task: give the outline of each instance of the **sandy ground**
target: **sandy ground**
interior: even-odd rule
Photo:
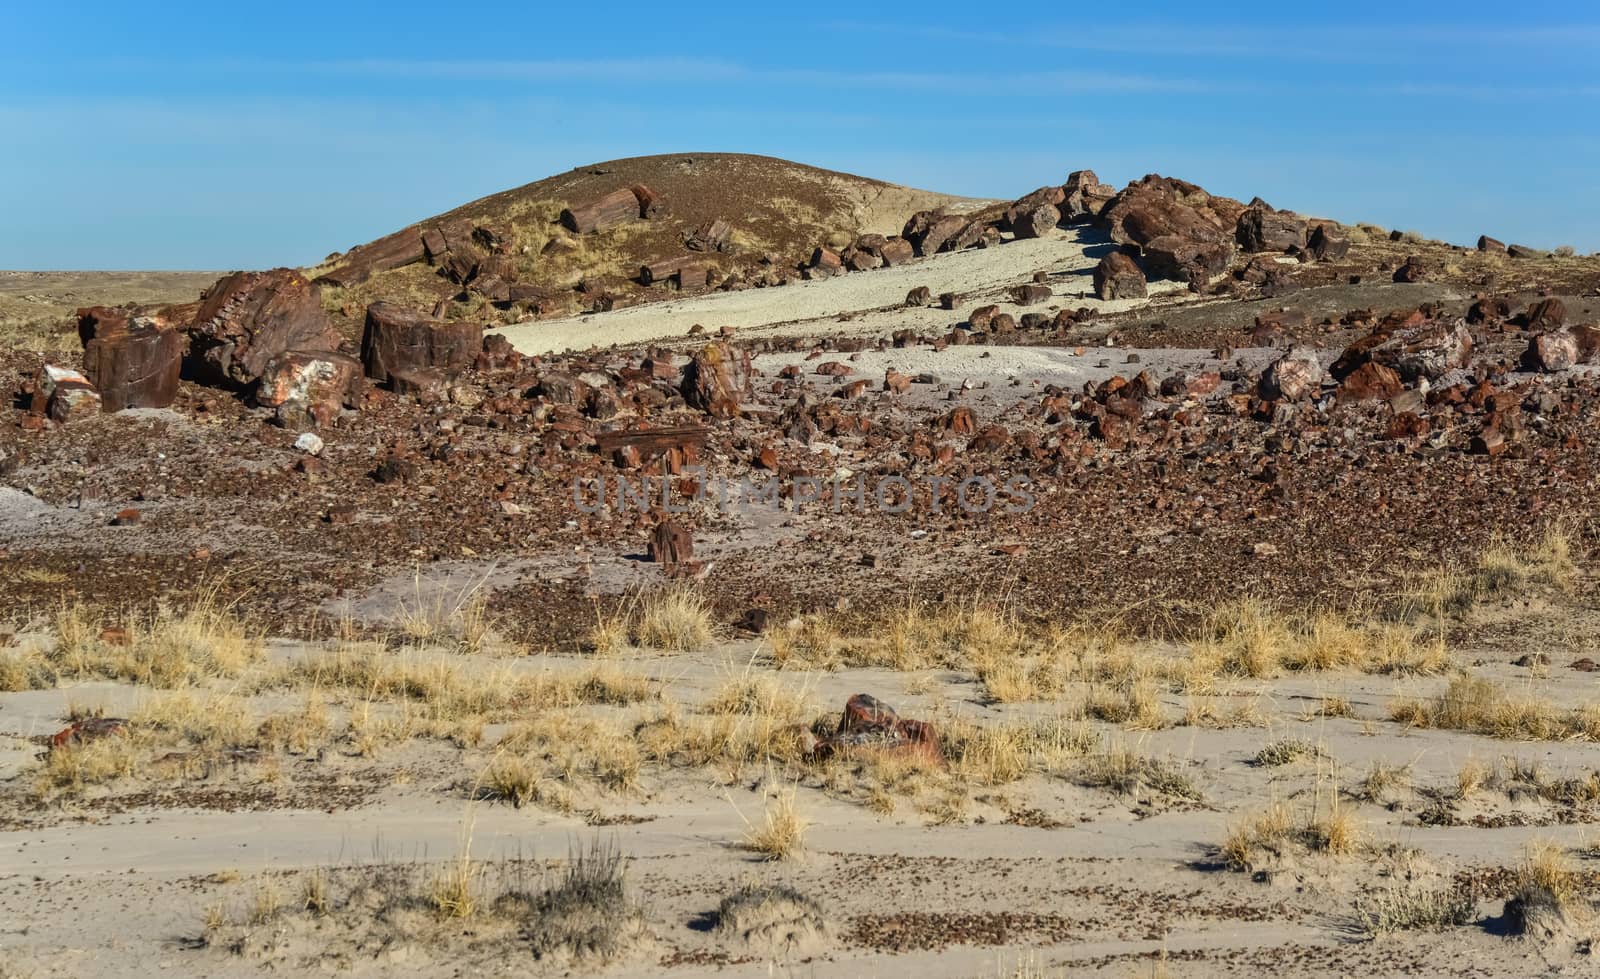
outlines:
[[[1100,748],[1161,760],[1193,782],[1198,798],[1179,801],[1141,784],[1123,791],[1084,782],[1071,771],[901,790],[887,812],[866,806],[861,787],[801,766],[646,766],[634,787],[612,790],[577,776],[567,784],[581,801],[572,809],[471,799],[471,788],[517,720],[493,720],[470,745],[417,737],[362,755],[335,735],[320,750],[174,777],[157,766],[42,806],[30,799],[42,741],[74,710],[127,716],[172,693],[115,681],[70,681],[58,688],[0,695],[0,808],[9,824],[0,839],[0,976],[222,976],[337,971],[373,976],[455,962],[447,947],[397,947],[365,960],[331,922],[299,938],[289,917],[244,929],[257,950],[245,956],[205,942],[205,918],[216,907],[242,914],[266,887],[290,896],[314,873],[341,880],[385,867],[434,868],[466,851],[485,864],[559,868],[573,849],[600,838],[621,847],[655,944],[602,971],[613,976],[810,974],[879,976],[1148,975],[1162,957],[1175,975],[1359,974],[1488,976],[1584,973],[1565,948],[1499,935],[1500,899],[1491,888],[1478,899],[1479,924],[1358,941],[1349,922],[1363,894],[1506,874],[1536,839],[1587,853],[1597,813],[1591,801],[1567,805],[1495,782],[1452,804],[1449,824],[1419,818],[1448,798],[1464,765],[1519,766],[1551,784],[1592,770],[1593,747],[1577,741],[1510,742],[1454,730],[1417,730],[1389,719],[1395,698],[1437,696],[1445,676],[1391,677],[1338,669],[1261,680],[1225,679],[1204,696],[1160,690],[1161,726],[1076,721]],[[965,669],[772,669],[767,643],[748,639],[681,653],[629,649],[608,666],[646,679],[650,697],[635,707],[575,707],[574,716],[627,726],[668,701],[693,714],[730,683],[763,677],[822,717],[862,691],[939,725],[1041,723],[1064,717],[1074,697],[997,704]],[[1451,650],[1451,662],[1519,694],[1571,710],[1592,702],[1593,681],[1564,667],[1600,633],[1591,613],[1534,600],[1472,612],[1462,631],[1482,639]],[[725,941],[698,926],[729,891],[749,881],[789,884],[823,901],[838,936],[801,957],[726,952]],[[1226,870],[1216,852],[1231,825],[1274,801],[1313,814],[1335,792],[1355,817],[1361,851],[1348,856],[1286,855],[1254,874]],[[390,656],[489,678],[582,673],[595,665],[589,656],[525,655],[492,644],[477,656],[441,649],[394,650]],[[809,828],[800,858],[766,864],[740,845],[776,794],[793,788]],[[187,691],[265,715],[296,708],[306,691],[255,686],[247,677]],[[335,644],[269,643],[260,672],[326,654]],[[395,615],[409,599],[398,578],[352,607],[363,616]],[[1258,760],[1263,746],[1292,740],[1315,746],[1315,755],[1276,766]],[[335,732],[371,701],[328,689]],[[1381,796],[1361,798],[1362,778],[1382,764],[1403,773]],[[1197,702],[1250,719],[1215,724],[1181,721]],[[500,975],[515,944],[492,960],[456,960],[462,974]],[[475,573],[466,567],[412,586],[458,591]],[[1146,644],[1151,663],[1184,654],[1181,646]],[[1543,651],[1552,665],[1531,670],[1511,660]],[[1346,704],[1347,716],[1318,715],[1329,698]],[[476,573],[513,577],[529,569],[493,566]]]
[[[1104,236],[1090,228],[1068,228],[1044,238],[1008,242],[996,247],[933,256],[906,265],[782,287],[709,294],[676,301],[562,319],[533,321],[496,329],[526,354],[684,337],[696,323],[710,330],[730,325],[746,336],[843,333],[872,336],[906,328],[946,329],[957,314],[936,308],[903,309],[907,292],[926,285],[935,297],[947,291],[966,295],[962,310],[993,302],[1014,313],[1065,306],[1115,312],[1145,305],[1149,300],[1101,301],[1092,298],[1092,269],[1112,246]],[[1033,271],[1046,271],[1055,296],[1050,306],[1020,308],[1006,300],[1007,288],[1031,280]],[[1153,295],[1176,295],[1185,291],[1181,282],[1153,282]]]

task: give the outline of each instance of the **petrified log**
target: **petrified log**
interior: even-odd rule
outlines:
[[[692,560],[693,549],[692,538],[688,531],[673,521],[664,520],[653,529],[649,545],[649,557],[653,562],[670,567]]]
[[[750,394],[751,369],[749,351],[721,342],[714,342],[695,352],[685,372],[682,388],[686,403],[717,418],[729,418],[737,414],[743,399]]]
[[[165,408],[176,399],[183,352],[183,338],[176,330],[161,328],[148,318],[121,316],[100,317],[103,312],[119,313],[124,311],[107,311],[100,307],[80,311],[80,335],[86,337],[84,351],[84,374],[100,392],[102,410],[110,412],[136,407]]]
[[[422,234],[410,227],[351,250],[337,268],[320,277],[318,281],[339,286],[358,284],[377,272],[387,271],[421,261],[427,256]]]
[[[722,251],[730,239],[732,228],[725,220],[716,219],[701,226],[689,235],[685,246],[694,251]]]
[[[340,338],[321,302],[320,288],[293,269],[280,268],[265,272],[235,272],[217,281],[204,293],[190,333],[192,362],[202,379],[243,384],[254,382],[272,358],[291,349],[336,349]]]
[[[1096,267],[1093,280],[1096,295],[1100,300],[1141,299],[1147,297],[1147,281],[1144,274],[1131,257],[1119,250],[1106,255]]]
[[[561,223],[574,233],[587,234],[601,231],[640,219],[643,212],[640,198],[634,189],[624,188],[612,192],[586,204],[562,210],[560,217]],[[652,194],[650,205],[654,206],[654,198]]]
[[[472,364],[482,344],[480,327],[470,322],[447,322],[380,300],[368,306],[362,348],[362,358],[367,375],[379,383],[389,381],[392,371],[431,368],[438,368],[448,372],[458,371]]]

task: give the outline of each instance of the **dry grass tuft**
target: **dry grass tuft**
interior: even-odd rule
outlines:
[[[1325,753],[1321,746],[1303,739],[1285,738],[1269,743],[1259,750],[1253,761],[1257,766],[1276,767],[1291,764],[1299,761],[1324,757]]]
[[[534,904],[532,918],[527,927],[527,936],[536,957],[596,968],[626,958],[648,939],[644,911],[630,895],[621,852],[614,846],[596,841],[586,850],[573,856],[559,885],[541,895]]]
[[[1125,747],[1114,747],[1109,750],[1091,755],[1078,773],[1077,782],[1087,786],[1107,789],[1117,794],[1144,797],[1154,793],[1173,799],[1195,802],[1201,801],[1202,794],[1191,778],[1173,762],[1141,755]]]
[[[215,677],[237,677],[260,659],[264,651],[260,638],[247,630],[233,614],[233,606],[222,600],[217,585],[202,587],[193,603],[186,608],[161,607],[147,616],[126,616],[123,626],[127,641],[103,640],[97,612],[78,603],[59,606],[52,620],[57,642],[44,655],[51,670],[65,676],[110,678],[170,689]]]
[[[717,912],[716,932],[719,936],[772,953],[800,953],[831,938],[832,929],[824,910],[816,900],[787,885],[747,885],[723,898]]]
[[[794,618],[768,628],[763,637],[770,649],[773,662],[779,668],[834,670],[844,663],[847,655],[844,641],[833,622],[822,615],[808,615]]]
[[[41,800],[63,795],[75,796],[83,794],[87,788],[131,775],[136,771],[141,754],[140,747],[133,735],[105,737],[56,747],[46,755],[35,782],[35,793]]]
[[[1533,696],[1515,697],[1501,685],[1482,677],[1460,676],[1452,680],[1444,692],[1432,700],[1401,698],[1390,705],[1391,720],[1415,727],[1460,730],[1508,740],[1559,740],[1600,738],[1600,727],[1593,712],[1582,710],[1564,710]]]
[[[635,638],[641,645],[674,652],[690,652],[705,648],[715,639],[716,633],[709,601],[702,593],[688,586],[673,586],[647,593],[640,598],[638,611],[633,630]]]
[[[799,813],[796,799],[797,791],[794,786],[776,793],[765,814],[763,823],[746,834],[743,843],[745,849],[761,855],[768,860],[785,860],[796,859],[803,853],[805,836],[809,824]]]
[[[1470,894],[1460,889],[1424,889],[1391,887],[1387,889],[1367,892],[1356,899],[1353,915],[1355,930],[1369,939],[1384,935],[1407,931],[1443,931],[1449,928],[1468,924],[1476,918],[1476,903]]]
[[[1253,815],[1247,816],[1230,826],[1224,841],[1219,848],[1219,856],[1230,869],[1254,872],[1288,856],[1296,849],[1342,857],[1354,853],[1361,843],[1362,833],[1354,814],[1340,804],[1337,791],[1328,793],[1326,808],[1322,806],[1320,797],[1303,819],[1297,818],[1289,807],[1281,802],[1275,802]]]
[[[397,624],[402,634],[413,643],[424,646],[451,645],[464,652],[475,653],[482,651],[489,637],[490,628],[487,616],[488,602],[483,590],[487,577],[461,588],[425,587],[419,568],[415,575],[411,600],[401,600]]]

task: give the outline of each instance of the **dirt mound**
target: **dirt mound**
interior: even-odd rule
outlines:
[[[338,290],[329,305],[359,307],[380,297],[426,308],[458,295],[461,316],[483,313],[487,304],[517,302],[541,312],[591,308],[598,300],[633,302],[652,298],[642,268],[692,264],[713,277],[756,264],[794,264],[831,239],[848,242],[863,233],[898,234],[910,214],[929,208],[969,209],[977,202],[771,158],[741,154],[680,154],[631,158],[594,164],[475,201],[330,258],[313,272]]]

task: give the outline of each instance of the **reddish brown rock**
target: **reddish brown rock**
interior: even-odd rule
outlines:
[[[126,736],[128,732],[128,721],[122,718],[110,717],[91,717],[75,721],[51,737],[50,742],[52,750],[113,736]]]
[[[1239,216],[1246,206],[1231,199],[1212,196],[1196,185],[1180,180],[1150,175],[1128,186],[1107,204],[1100,214],[1098,222],[1117,243],[1144,245],[1158,238],[1169,236],[1196,242],[1223,242],[1232,240]]]
[[[1097,266],[1094,273],[1094,287],[1097,298],[1105,301],[1146,298],[1148,294],[1146,277],[1133,259],[1121,251],[1114,251],[1104,257]]]
[[[389,377],[390,388],[398,395],[410,398],[421,404],[428,405],[442,403],[448,400],[451,377],[440,370],[432,368],[404,368],[391,371]]]
[[[1233,257],[1233,249],[1227,242],[1196,240],[1168,234],[1148,241],[1143,246],[1144,263],[1149,275],[1160,278],[1186,280],[1201,276],[1213,276],[1226,270]]]
[[[820,270],[830,273],[837,273],[844,270],[844,265],[841,257],[837,252],[825,247],[818,247],[812,254],[809,264],[812,269]]]
[[[902,755],[932,766],[942,766],[945,762],[936,731],[929,723],[900,718],[892,708],[868,694],[856,694],[848,700],[834,735],[820,741],[812,748],[812,760],[824,760],[833,756],[864,751]]]
[[[1369,361],[1343,379],[1338,388],[1338,400],[1345,401],[1388,400],[1398,395],[1404,386],[1399,374],[1389,367]]]
[[[912,380],[909,375],[891,369],[886,370],[883,389],[896,394],[903,394],[910,390]]]
[[[1294,347],[1263,372],[1260,384],[1262,396],[1271,399],[1299,400],[1316,393],[1319,389],[1325,375],[1314,349],[1307,347]]]
[[[362,359],[368,377],[380,383],[388,382],[394,371],[432,369],[453,373],[472,365],[482,347],[482,330],[474,323],[442,321],[388,302],[379,301],[368,306],[362,345]]]
[[[1564,370],[1578,364],[1592,364],[1600,361],[1600,328],[1585,326],[1557,329],[1533,338],[1524,359],[1530,369],[1546,372],[1554,372]]]
[[[101,412],[101,400],[98,392],[83,374],[75,370],[47,364],[41,370],[34,381],[31,406],[33,412],[48,417],[60,425],[81,420]]]
[[[341,338],[321,303],[320,288],[293,269],[277,269],[266,272],[235,272],[219,280],[204,292],[190,332],[190,354],[202,379],[243,385],[256,381],[269,361],[288,350],[336,349]]]
[[[1058,206],[1064,220],[1075,222],[1094,219],[1116,195],[1116,190],[1113,186],[1101,183],[1095,173],[1089,170],[1081,170],[1070,173],[1063,188],[1063,198]]]
[[[1426,278],[1428,274],[1427,267],[1419,256],[1411,256],[1393,273],[1393,281],[1400,283],[1414,283],[1419,282]]]
[[[176,400],[183,352],[183,338],[176,330],[163,328],[148,318],[129,316],[123,311],[109,311],[98,307],[79,311],[80,336],[84,337],[84,375],[100,392],[102,410],[114,412],[126,408],[159,408],[171,405]]]
[[[1345,258],[1348,254],[1350,246],[1349,239],[1328,225],[1319,225],[1310,232],[1307,242],[1306,254],[1313,262],[1330,262]]]
[[[686,238],[685,245],[689,250],[707,252],[724,250],[731,238],[732,228],[727,221],[716,219],[700,226]]]
[[[1548,298],[1535,303],[1523,314],[1522,325],[1528,330],[1555,330],[1565,325],[1567,314],[1566,306],[1560,299]]]
[[[957,435],[973,435],[977,429],[976,416],[970,407],[960,406],[951,410],[940,422],[941,427]]]
[[[363,378],[361,362],[343,354],[326,351],[288,351],[270,361],[262,374],[256,394],[257,404],[275,409],[275,418],[281,426],[295,429],[328,427],[336,420],[341,409],[359,407],[363,390]]]
[[[1249,252],[1285,252],[1306,247],[1307,241],[1306,222],[1297,215],[1286,211],[1277,211],[1265,205],[1258,205],[1248,208],[1240,217],[1235,228],[1235,239],[1243,250]]]
[[[1060,224],[1061,216],[1059,211],[1053,204],[1045,203],[1027,208],[1015,216],[1010,223],[1010,230],[1017,239],[1041,238]]]
[[[375,273],[391,270],[421,261],[426,257],[426,250],[422,235],[414,228],[407,228],[351,250],[334,270],[320,277],[317,281],[339,286],[353,285],[367,280]]]
[[[676,566],[691,561],[693,556],[692,537],[688,531],[672,520],[663,520],[654,527],[648,546],[648,556],[652,562],[668,567]]]
[[[1381,325],[1367,336],[1348,346],[1331,368],[1334,377],[1341,380],[1369,361],[1392,368],[1409,384],[1421,376],[1433,380],[1450,370],[1465,368],[1470,361],[1474,347],[1471,335],[1462,321],[1452,323],[1423,321],[1416,325]]]
[[[1505,243],[1486,235],[1481,235],[1477,242],[1477,250],[1481,252],[1489,252],[1503,254],[1508,250]]]
[[[937,212],[920,212],[909,220],[903,231],[903,238],[909,241],[918,255],[928,256],[943,250],[969,223],[967,218],[956,215],[944,215]]]
[[[692,407],[718,418],[730,418],[738,414],[740,406],[751,393],[750,384],[752,372],[748,350],[721,342],[712,342],[694,353],[684,375],[682,392],[686,402]]]
[[[1036,283],[1029,283],[1012,288],[1012,299],[1015,304],[1025,306],[1043,303],[1052,297],[1053,292],[1049,286]]]
[[[559,218],[562,224],[576,234],[590,234],[639,220],[644,216],[646,206],[634,189],[622,188],[580,206],[563,209]],[[653,209],[655,202],[653,193],[648,206]]]
[[[905,264],[914,258],[915,252],[911,242],[901,237],[888,238],[878,251],[885,267],[893,267]]]

